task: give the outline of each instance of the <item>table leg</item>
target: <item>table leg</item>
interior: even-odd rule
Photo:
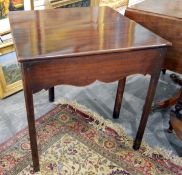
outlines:
[[[140,147],[144,132],[147,122],[149,114],[151,110],[151,107],[154,96],[158,81],[159,77],[159,74],[158,76],[154,75],[152,76],[151,77],[151,78],[149,86],[148,91],[145,102],[142,115],[139,126],[135,140],[133,145],[133,149],[138,150]]]
[[[119,79],[117,90],[115,101],[114,109],[113,114],[113,118],[119,118],[120,111],[123,95],[126,81],[126,77],[124,78],[120,80]]]
[[[55,96],[54,91],[54,87],[51,87],[49,90],[49,102],[54,102]]]
[[[23,69],[22,72],[24,73],[22,74],[23,80],[24,94],[25,98],[25,102],[27,114],[28,125],[30,141],[31,153],[32,153],[33,167],[35,172],[40,171],[39,162],[38,150],[37,145],[36,131],[35,124],[34,109],[33,100],[33,96],[29,83],[29,78],[27,71]]]

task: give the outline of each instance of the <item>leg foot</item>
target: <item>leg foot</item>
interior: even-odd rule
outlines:
[[[165,76],[166,72],[166,69],[162,69],[162,72]]]
[[[51,87],[49,90],[49,102],[54,102],[55,96],[54,91],[54,87]]]
[[[151,76],[151,78],[149,86],[147,95],[144,106],[142,115],[139,126],[136,137],[134,142],[133,147],[136,150],[140,148],[140,147],[144,132],[147,122],[149,114],[151,110],[151,107],[155,92],[156,89],[159,76],[159,74],[157,75]]]
[[[133,145],[133,149],[136,150],[138,150],[140,148],[141,142],[140,143],[138,142],[137,144],[136,140]]]
[[[26,110],[27,114],[28,126],[28,128],[30,140],[30,145],[32,158],[33,164],[33,168],[35,172],[40,171],[39,160],[38,149],[37,142],[37,138],[35,124],[34,110],[33,97],[32,91],[29,82],[30,82],[28,76],[29,78],[29,73],[26,68],[25,66],[25,69],[22,65],[23,86],[25,99]]]

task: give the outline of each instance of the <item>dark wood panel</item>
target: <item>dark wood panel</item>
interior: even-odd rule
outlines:
[[[112,82],[120,79],[129,75],[140,73],[143,74],[152,74],[154,66],[156,70],[160,68],[161,65],[163,54],[166,50],[164,48],[160,49],[156,49],[144,50],[140,51],[126,52],[121,54],[117,53],[93,56],[86,56],[80,57],[76,59],[72,58],[52,60],[53,61],[43,61],[45,62],[40,61],[34,62],[27,64],[29,70],[30,78],[30,83],[32,83],[32,88],[34,92],[36,92],[44,88],[47,89],[53,86],[60,84],[67,84],[79,86],[84,86],[92,83],[97,80],[105,82]]]

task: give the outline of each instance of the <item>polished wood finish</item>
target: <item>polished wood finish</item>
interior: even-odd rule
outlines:
[[[50,89],[50,96],[54,86],[60,84],[66,84],[80,86],[85,86],[97,80],[109,83],[118,80],[124,80],[128,75],[140,73],[144,75],[151,74],[151,81],[149,87],[147,99],[144,108],[140,125],[140,129],[135,140],[134,148],[138,149],[140,146],[151,105],[156,87],[164,57],[166,52],[166,47],[171,45],[169,42],[163,39],[108,7],[94,7],[92,8],[81,8],[65,9],[49,10],[29,12],[12,12],[9,16],[18,58],[22,68],[24,85],[25,98],[31,144],[32,155],[35,171],[39,170],[38,157],[38,151],[37,149],[32,94],[44,89]],[[119,100],[121,104],[121,99]]]
[[[131,21],[110,8],[98,7],[92,8],[83,8],[59,9],[54,9],[54,14],[52,10],[36,11],[31,11],[11,12],[10,17],[12,28],[11,28],[14,38],[19,62],[23,62],[36,60],[36,61],[49,59],[75,57],[95,54],[96,55],[101,54],[122,52],[131,50],[144,49],[155,47],[161,47],[166,45],[166,41],[142,27]],[[21,31],[16,29],[21,27]],[[52,19],[56,17],[56,21]]]
[[[171,42],[172,42],[172,47],[168,49],[163,68],[174,71],[182,74],[182,34],[181,36],[182,30],[182,1],[180,0],[162,0],[155,2],[157,1],[151,0],[147,0],[126,9],[125,15],[131,19],[139,23],[157,34]]]
[[[116,95],[114,109],[113,114],[113,118],[119,118],[119,117],[121,106],[122,101],[123,97],[124,90],[126,81],[126,77],[118,81],[118,86]]]
[[[163,56],[163,48],[157,48],[152,50],[152,49],[134,51],[115,53],[94,55],[76,57],[61,59],[52,59],[44,61],[28,62],[23,64],[28,64],[29,68],[29,72],[31,75],[31,88],[34,94],[35,93],[43,89],[48,89],[56,85],[62,84],[66,84],[78,86],[85,86],[94,82],[97,80],[108,83],[114,81],[119,80],[129,75],[134,74],[140,73],[144,75],[149,74],[153,75],[154,69],[159,69],[161,62],[159,59]],[[137,59],[135,58],[137,54]],[[145,61],[145,65],[143,64]]]

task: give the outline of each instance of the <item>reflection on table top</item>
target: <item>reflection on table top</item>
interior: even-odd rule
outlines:
[[[170,43],[136,23],[123,16],[109,7],[90,7],[86,8],[55,9],[53,9],[38,11],[33,11],[11,12],[9,16],[10,20],[11,28],[15,43],[19,61],[21,62],[29,60],[45,59],[53,57],[67,57],[72,56],[96,54],[114,52],[119,52],[156,47],[162,47],[170,44]]]

